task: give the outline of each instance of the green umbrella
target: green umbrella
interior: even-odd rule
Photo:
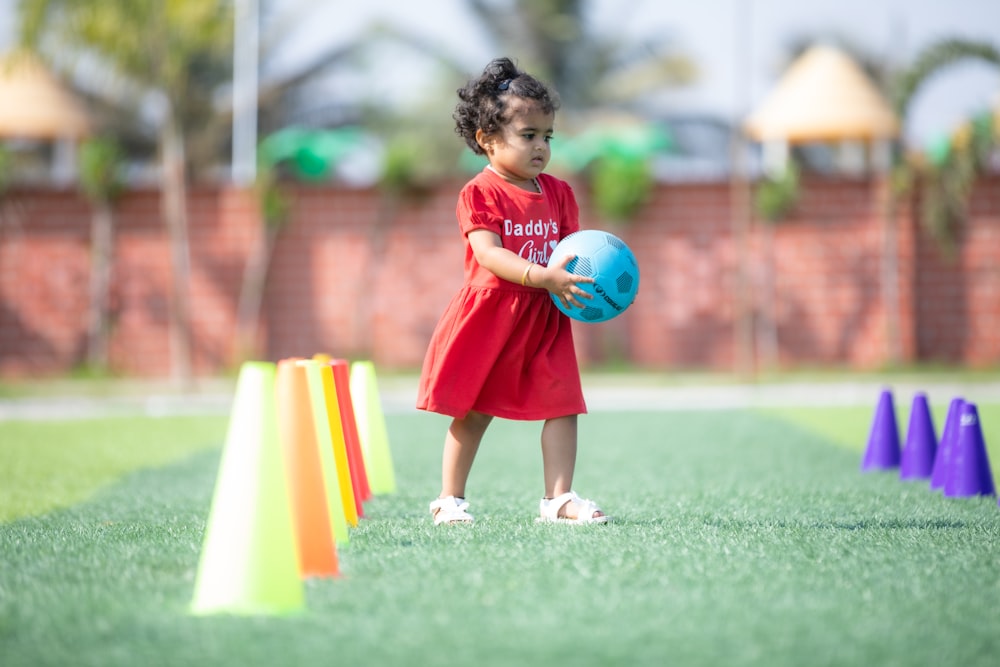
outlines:
[[[951,141],[949,137],[943,133],[932,138],[928,143],[926,147],[926,153],[929,161],[934,165],[939,167],[946,163],[950,156],[952,151]]]
[[[657,153],[673,151],[676,146],[673,138],[667,128],[660,124],[651,122],[638,122],[629,124],[612,124],[600,126],[592,126],[580,134],[562,141],[558,140],[553,153],[553,162],[558,166],[566,168],[573,172],[580,172],[598,158],[606,157],[626,162],[643,162]]]
[[[327,177],[330,173],[344,158],[363,144],[366,138],[363,129],[353,126],[346,126],[330,130],[312,130],[295,127],[288,127],[271,134],[260,143],[258,150],[258,159],[262,164],[272,167],[282,162],[290,162],[295,168],[297,174],[307,180],[320,180]]]

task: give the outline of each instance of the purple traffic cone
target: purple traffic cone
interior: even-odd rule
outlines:
[[[883,390],[878,401],[872,427],[861,467],[862,471],[883,470],[899,467],[901,452],[892,393],[888,390]]]
[[[922,392],[918,392],[913,400],[905,444],[901,453],[900,480],[926,479],[930,477],[933,469],[937,444],[935,431],[926,395]]]
[[[951,400],[941,438],[935,456],[931,477],[930,486],[931,490],[943,490],[947,479],[959,430],[959,425],[964,401],[960,396]]]
[[[994,484],[976,405],[966,402],[962,408],[959,432],[945,484],[944,495],[950,497],[963,497],[979,495],[994,495],[995,491]]]

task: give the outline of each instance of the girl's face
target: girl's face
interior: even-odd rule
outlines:
[[[492,167],[505,179],[527,190],[536,191],[532,180],[542,173],[551,158],[550,142],[554,129],[554,113],[542,111],[537,103],[515,97],[509,108],[510,119],[498,134],[484,135],[479,131],[476,139],[484,149]]]

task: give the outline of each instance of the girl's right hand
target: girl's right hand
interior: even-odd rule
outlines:
[[[543,287],[560,300],[564,307],[584,308],[585,304],[581,303],[580,299],[590,300],[594,296],[578,286],[582,283],[591,284],[595,282],[592,277],[573,274],[566,269],[568,263],[574,259],[576,255],[566,255],[557,263],[542,267],[540,278],[535,278],[534,269],[531,275],[536,286]]]

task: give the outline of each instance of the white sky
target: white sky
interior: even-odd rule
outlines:
[[[708,112],[731,119],[746,115],[760,102],[779,77],[786,44],[795,36],[844,36],[865,51],[896,63],[910,63],[922,48],[946,36],[987,41],[1000,48],[1000,0],[683,0],[590,0],[598,24],[615,33],[638,37],[662,30],[674,36],[683,51],[694,59],[702,75],[695,85],[668,95],[665,101],[672,110]],[[294,48],[285,53],[288,63],[312,50],[347,41],[375,19],[399,24],[425,35],[469,64],[469,72],[478,72],[494,54],[488,51],[462,0],[282,0],[307,7],[306,19],[296,34]],[[920,89],[906,134],[921,144],[951,129],[969,115],[1000,103],[1000,72],[981,63],[955,66]],[[369,96],[425,87],[434,71],[417,54],[401,52],[379,69],[379,77],[368,74],[354,78],[350,84],[370,87]],[[11,0],[0,0],[0,48],[12,41]]]

